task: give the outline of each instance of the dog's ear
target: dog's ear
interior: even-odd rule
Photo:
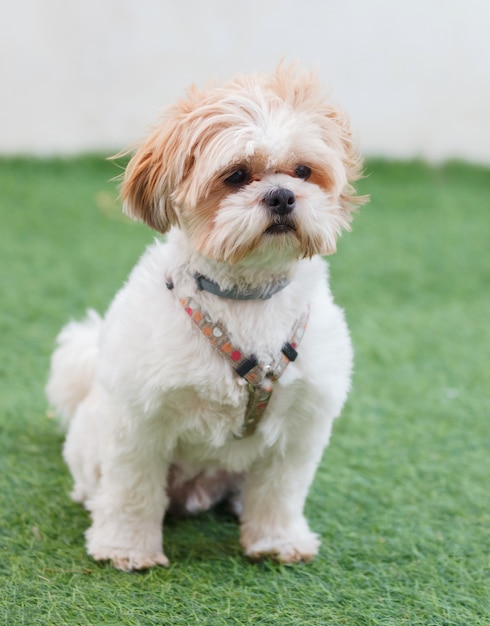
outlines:
[[[354,188],[353,183],[362,178],[363,161],[355,141],[352,134],[349,117],[347,113],[337,105],[333,104],[327,114],[328,119],[336,125],[337,129],[337,148],[342,160],[342,164],[345,171],[346,183],[340,195],[340,205],[349,212],[361,205],[366,203],[370,197],[366,195],[357,195],[356,189]],[[332,141],[332,134],[328,139]]]
[[[340,205],[349,212],[361,205],[366,203],[369,199],[369,195],[357,195],[356,189],[353,187],[353,183],[362,178],[363,161],[353,136],[351,129],[350,120],[348,114],[336,104],[333,104],[327,116],[338,128],[338,146],[346,176],[346,184],[340,196]]]
[[[169,190],[162,172],[163,164],[158,162],[156,155],[151,146],[147,144],[139,148],[133,156],[127,166],[120,192],[123,202],[124,212],[132,218],[144,221],[152,228],[162,233],[167,232],[175,218],[169,197]]]
[[[166,111],[163,121],[153,131],[147,139],[136,151],[130,160],[125,172],[120,191],[125,213],[132,218],[146,222],[150,227],[162,233],[168,231],[170,227],[179,223],[178,210],[175,205],[174,198],[178,186],[189,172],[191,156],[187,153],[185,136],[185,119],[189,109],[189,102],[181,101]]]

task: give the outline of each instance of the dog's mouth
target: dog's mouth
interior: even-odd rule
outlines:
[[[280,222],[271,225],[265,230],[264,234],[272,235],[276,235],[287,234],[296,230],[293,224],[289,222]]]

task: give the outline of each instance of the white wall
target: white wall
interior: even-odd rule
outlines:
[[[5,0],[0,1],[0,153],[70,153],[95,150],[109,152],[140,138],[164,105],[176,98],[190,81],[202,84],[212,77],[225,78],[235,71],[271,70],[282,56],[318,70],[326,83],[332,85],[335,97],[349,110],[364,153],[400,157],[422,156],[434,160],[455,157],[490,163],[490,0],[309,0]]]

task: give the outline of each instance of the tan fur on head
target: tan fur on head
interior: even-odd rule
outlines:
[[[312,169],[308,184],[322,190],[331,209],[329,232],[322,235],[313,210],[305,223],[298,221],[296,232],[299,243],[295,246],[292,237],[281,240],[281,247],[296,247],[299,256],[331,253],[335,248],[335,240],[342,228],[348,228],[351,210],[366,199],[356,196],[351,183],[360,177],[361,163],[352,141],[348,117],[324,93],[315,75],[302,72],[295,66],[281,64],[275,73],[268,75],[238,76],[220,87],[209,87],[202,90],[192,87],[185,98],[168,109],[162,122],[136,152],[128,165],[121,192],[127,215],[144,221],[157,231],[164,233],[174,224],[186,229],[194,244],[204,255],[235,262],[259,246],[263,232],[252,232],[251,211],[246,215],[247,207],[254,206],[254,223],[264,221],[256,208],[271,176],[282,174],[289,176],[301,198],[305,187],[297,185],[294,172],[297,164],[305,164]],[[242,167],[250,169],[251,177],[248,192],[243,194],[243,214],[237,218],[237,190],[225,186],[223,182],[233,170]],[[246,240],[229,237],[237,227],[241,229]],[[234,208],[226,219],[227,196]],[[223,237],[228,224],[229,238]],[[220,223],[221,234],[215,231]]]
[[[159,132],[155,131],[137,151],[131,159],[127,167],[120,193],[124,203],[124,210],[128,216],[144,221],[152,228],[163,233],[178,222],[171,200],[173,182],[170,178],[169,168],[164,168],[164,163],[169,164],[176,150],[172,143],[172,131],[171,127],[165,135],[163,127]],[[170,127],[169,119],[166,126]],[[176,135],[173,141],[178,141]]]

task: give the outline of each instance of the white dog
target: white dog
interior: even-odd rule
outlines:
[[[60,332],[46,391],[50,402],[69,426],[63,454],[74,478],[73,499],[86,505],[94,521],[86,534],[88,553],[98,560],[108,560],[123,571],[168,564],[162,548],[162,521],[167,510],[198,512],[231,495],[240,518],[242,547],[254,559],[267,555],[286,563],[313,559],[320,543],[303,516],[304,503],[336,415],[340,413],[349,389],[352,357],[351,343],[342,312],[333,302],[328,286],[326,265],[320,256],[334,252],[340,231],[349,226],[351,209],[365,200],[354,193],[351,183],[360,177],[360,161],[353,146],[347,116],[324,94],[315,77],[282,65],[273,75],[239,76],[220,87],[190,90],[187,97],[168,109],[162,122],[133,156],[127,168],[121,191],[126,213],[169,237],[150,246],[103,318],[91,311],[83,323],[71,322]]]

